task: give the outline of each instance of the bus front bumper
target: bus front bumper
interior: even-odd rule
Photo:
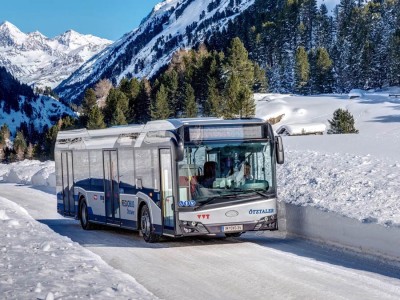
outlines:
[[[240,223],[218,224],[204,224],[200,222],[190,221],[180,221],[180,225],[181,231],[184,236],[203,235],[211,234],[228,233],[232,233],[252,231],[278,230],[277,214],[265,217],[264,217],[257,221],[245,222]]]

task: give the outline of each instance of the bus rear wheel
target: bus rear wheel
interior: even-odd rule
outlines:
[[[89,230],[93,228],[92,224],[89,222],[88,213],[88,209],[87,204],[85,199],[83,198],[80,203],[79,210],[79,215],[81,227],[85,230]]]
[[[153,225],[151,221],[151,217],[149,209],[147,205],[146,204],[142,206],[141,213],[141,227],[140,229],[144,239],[146,242],[151,243],[157,242],[159,239],[159,235],[155,234],[154,231]]]

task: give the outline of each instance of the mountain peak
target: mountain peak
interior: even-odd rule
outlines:
[[[60,35],[55,37],[54,40],[56,40],[60,43],[64,45],[69,47],[74,48],[84,45],[91,44],[110,44],[113,42],[108,40],[97,37],[89,34],[85,35],[75,31],[71,29],[67,30],[67,31]]]
[[[29,84],[35,84],[39,86],[47,86],[54,87],[65,79],[83,63],[109,45],[111,41],[106,40],[90,35],[83,35],[73,30],[69,30],[61,35],[54,38],[48,38],[38,31],[31,32],[27,34],[22,32],[10,22],[6,21],[0,24],[0,66],[4,66],[17,78],[23,82]]]
[[[178,2],[178,0],[165,0],[155,5],[153,9],[153,12],[155,12],[163,8],[167,8],[167,9]]]
[[[4,21],[0,26],[0,40],[6,41],[8,45],[18,44],[22,44],[26,39],[27,35],[22,32],[16,26],[11,23],[7,21]]]
[[[36,31],[28,33],[28,36],[36,39],[46,39],[47,37],[37,30]]]

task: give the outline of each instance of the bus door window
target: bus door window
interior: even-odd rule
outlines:
[[[172,162],[171,153],[170,149],[160,149],[161,185],[161,194],[162,196],[163,210],[164,228],[172,230],[174,229],[174,199],[173,195],[172,168]]]

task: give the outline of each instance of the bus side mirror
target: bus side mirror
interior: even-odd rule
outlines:
[[[178,144],[177,146],[176,157],[176,161],[182,161],[184,158],[184,146],[182,141],[181,140],[176,144]]]
[[[284,162],[284,152],[282,138],[281,136],[276,136],[275,139],[276,155],[277,163],[279,164],[283,164]]]

